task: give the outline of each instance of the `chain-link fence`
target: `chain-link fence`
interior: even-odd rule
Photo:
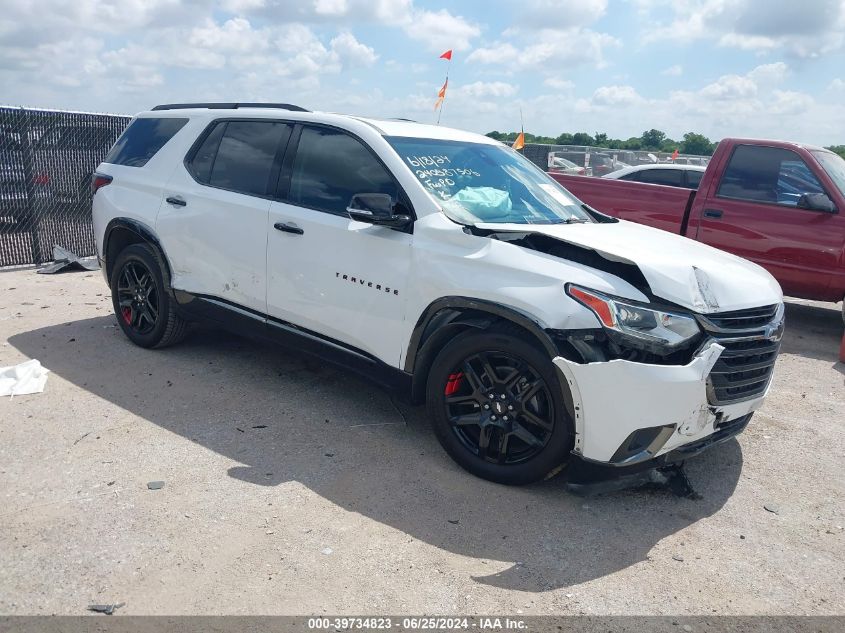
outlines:
[[[642,150],[628,150],[583,146],[535,144],[526,144],[523,150],[524,155],[541,168],[548,171],[586,175],[601,176],[624,167],[648,164],[668,163],[707,166],[711,157],[662,152]]]
[[[40,264],[51,259],[53,245],[58,244],[82,256],[94,255],[94,241],[91,220],[91,175],[129,122],[131,117],[126,116],[0,107],[0,267],[29,264]]]

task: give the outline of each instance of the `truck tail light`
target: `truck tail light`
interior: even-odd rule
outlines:
[[[109,175],[97,173],[94,173],[91,186],[92,195],[96,193],[99,189],[110,184],[114,178]]]

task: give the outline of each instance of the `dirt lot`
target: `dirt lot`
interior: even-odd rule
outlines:
[[[0,614],[82,614],[89,603],[125,602],[125,614],[509,613],[514,614],[845,614],[845,445],[845,366],[835,363],[843,326],[837,305],[792,302],[787,309],[788,329],[770,398],[744,435],[688,463],[688,473],[702,500],[679,499],[662,490],[627,491],[584,500],[568,493],[560,479],[524,488],[506,488],[471,477],[454,465],[435,442],[422,408],[413,408],[360,379],[285,352],[216,331],[201,331],[177,348],[150,352],[132,346],[119,331],[99,272],[41,276],[30,270],[0,272],[0,367],[36,357],[51,371],[44,394],[0,400]],[[146,487],[153,479],[166,482],[160,491]]]

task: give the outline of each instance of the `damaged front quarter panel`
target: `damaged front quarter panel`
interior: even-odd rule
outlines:
[[[651,457],[712,434],[720,417],[708,403],[706,388],[708,374],[725,348],[711,340],[687,365],[655,365],[618,359],[602,362],[580,364],[559,356],[552,359],[566,381],[572,396],[576,430],[575,451],[585,459],[602,462],[613,462],[621,446],[638,430],[672,427],[671,434],[666,431],[654,434],[660,445],[650,444],[635,461]]]

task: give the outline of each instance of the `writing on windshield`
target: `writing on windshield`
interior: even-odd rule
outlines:
[[[559,185],[517,152],[501,145],[403,137],[388,137],[388,141],[424,187],[440,204],[445,214],[455,221],[468,224],[483,223],[516,223],[520,224],[559,223],[590,220],[578,201]]]

